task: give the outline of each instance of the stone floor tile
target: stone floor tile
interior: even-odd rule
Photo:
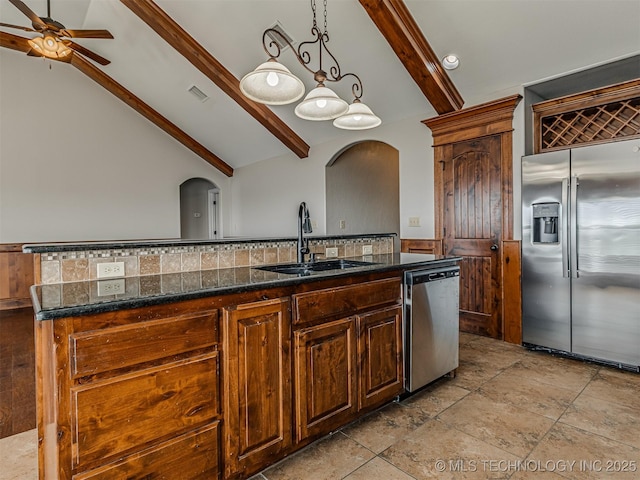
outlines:
[[[375,457],[375,454],[341,433],[336,433],[317,442],[268,469],[261,473],[269,480],[299,480],[303,479],[324,480],[334,480],[343,478]]]
[[[585,394],[640,410],[640,374],[632,372],[618,370],[611,368],[601,368],[584,390]]]
[[[396,403],[392,404],[342,429],[343,433],[363,446],[377,454],[381,452],[426,422],[430,417],[418,409],[408,408]]]
[[[608,478],[619,480],[634,480],[638,478],[640,469],[640,450],[622,443],[561,423],[557,423],[537,446],[526,460],[538,462],[549,470],[560,465],[566,466],[561,476],[573,479],[593,479],[598,480]]]
[[[529,352],[521,361],[511,367],[513,371],[525,378],[567,389],[578,393],[582,391],[585,387],[593,378],[601,367],[588,363],[576,360],[553,356],[543,352]]]
[[[559,421],[564,423],[640,449],[640,416],[637,409],[587,395],[583,393],[571,405]]]
[[[460,387],[451,383],[455,379],[444,378],[435,382],[424,389],[403,400],[401,404],[407,407],[418,409],[429,417],[434,417],[464,397],[469,394],[469,390]]]
[[[36,480],[38,477],[37,460],[37,433],[36,428],[28,431],[0,439],[0,480]]]
[[[461,362],[456,372],[455,378],[451,379],[450,384],[462,388],[469,390],[475,390],[488,381],[503,371],[504,369],[483,363],[467,362]]]
[[[525,410],[506,403],[498,402],[478,393],[472,393],[439,415],[438,419],[450,426],[515,455],[521,458],[526,457],[554,424],[554,420]]]
[[[485,365],[499,369],[504,369],[523,359],[523,352],[507,348],[500,350],[493,348],[488,348],[484,342],[473,342],[460,349],[459,356],[460,365],[469,362]]]
[[[380,456],[416,479],[426,479],[435,478],[440,480],[453,479],[487,479],[508,478],[512,472],[506,472],[490,468],[490,462],[516,462],[520,458],[490,444],[447,425],[437,419],[433,419],[409,434],[405,438],[382,453]]]
[[[480,387],[479,392],[497,402],[506,403],[522,408],[530,412],[545,416],[557,420],[577,396],[577,392],[557,386],[539,382],[523,375],[521,370],[507,369]]]
[[[343,479],[345,480],[372,480],[376,479],[383,480],[414,480],[411,476],[379,457],[376,457]]]

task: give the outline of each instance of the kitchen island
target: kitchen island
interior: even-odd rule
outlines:
[[[428,255],[389,253],[350,257],[365,264],[350,268],[293,275],[266,271],[249,266],[122,278],[125,293],[98,297],[99,280],[40,285],[32,288],[36,317],[37,387],[40,478],[83,479],[132,478],[246,478],[319,438],[396,398],[403,391],[402,280],[404,270],[455,264],[457,259]]]

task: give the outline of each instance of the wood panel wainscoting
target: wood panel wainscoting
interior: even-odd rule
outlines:
[[[34,254],[22,254],[22,244],[0,244],[0,398],[0,439],[35,428],[36,422],[34,329],[33,318],[33,311],[29,294],[29,288],[34,282]]]
[[[520,344],[521,314],[518,309],[521,302],[519,275],[519,243],[513,244],[513,150],[512,146],[513,114],[521,99],[520,94],[508,97],[422,121],[433,133],[435,224],[436,237],[442,241],[442,254],[461,256],[460,299],[460,326],[462,331],[488,336]]]

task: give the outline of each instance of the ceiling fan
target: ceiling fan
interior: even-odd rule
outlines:
[[[47,17],[40,17],[36,14],[24,3],[20,0],[8,0],[31,20],[33,28],[1,23],[0,26],[19,29],[25,31],[38,33],[43,35],[26,41],[32,49],[26,54],[32,56],[42,56],[59,61],[70,62],[73,51],[85,56],[102,65],[108,65],[110,61],[80,45],[62,37],[79,38],[92,38],[113,39],[112,34],[106,30],[68,29],[60,23],[50,18],[50,0],[47,0]]]

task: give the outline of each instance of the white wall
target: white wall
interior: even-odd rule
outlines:
[[[179,184],[192,177],[206,178],[219,186],[224,197],[229,197],[230,180],[192,152],[74,68],[67,65],[33,58],[26,59],[22,53],[0,49],[0,243],[71,241],[155,238],[175,238],[180,236]],[[227,222],[231,205],[227,199],[223,203],[223,221]]]
[[[239,236],[296,236],[298,204],[304,200],[309,207],[312,219],[318,224],[313,233],[322,234],[326,233],[325,216],[325,167],[335,154],[354,142],[364,140],[378,140],[386,143],[400,151],[400,206],[401,237],[431,238],[433,234],[433,153],[431,146],[432,140],[430,130],[419,121],[424,118],[416,118],[411,120],[357,133],[346,140],[331,142],[310,148],[309,158],[300,159],[291,154],[267,160],[236,170],[233,181],[232,234]],[[422,227],[408,227],[408,216],[420,216]]]

